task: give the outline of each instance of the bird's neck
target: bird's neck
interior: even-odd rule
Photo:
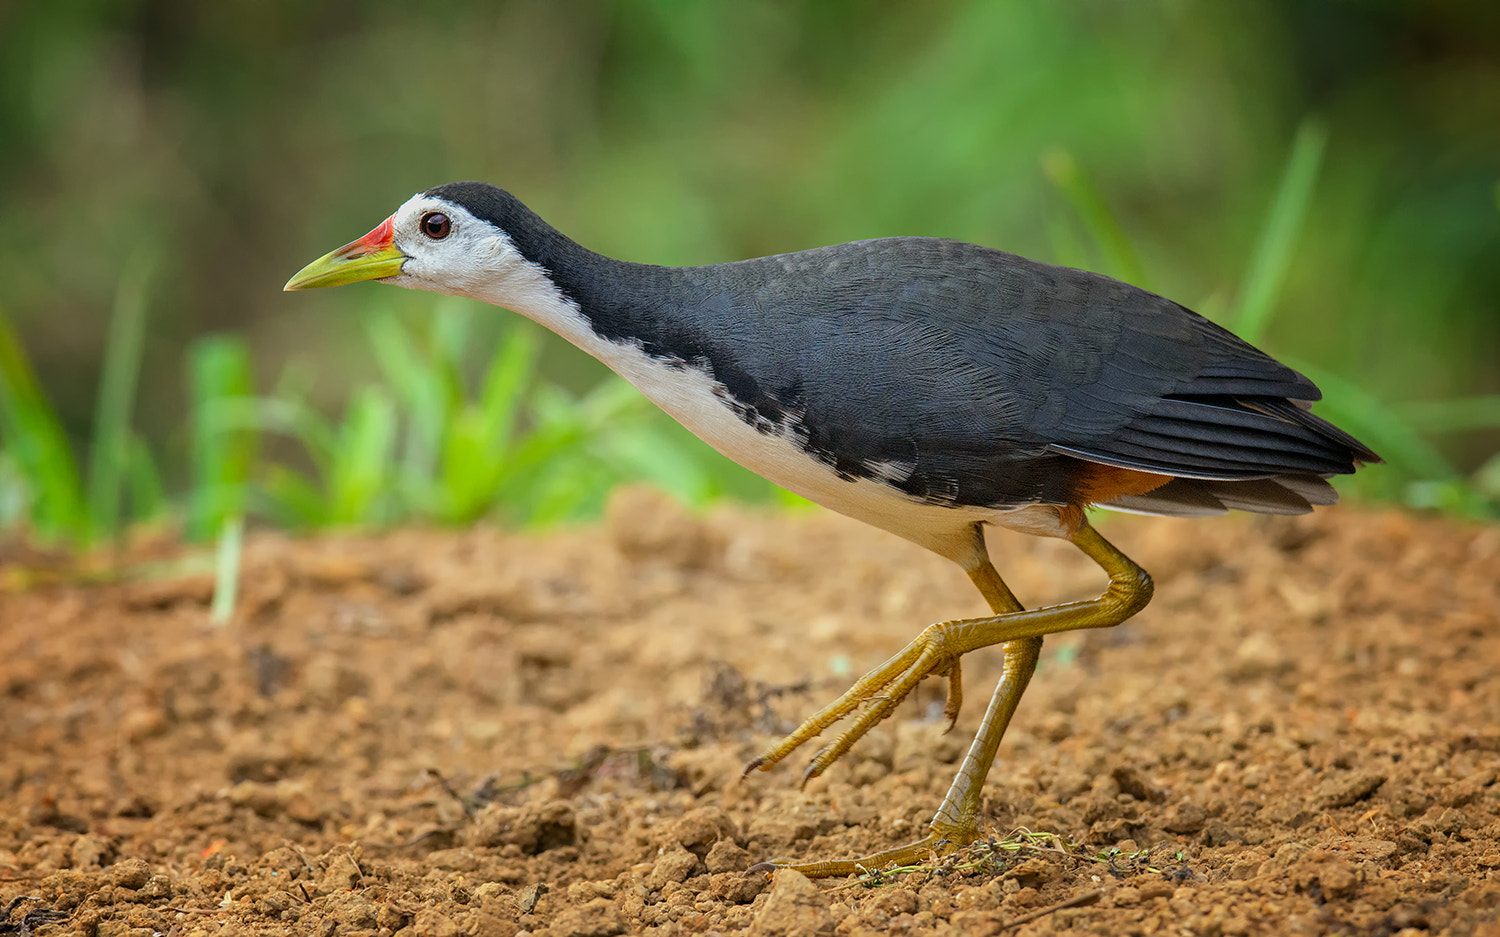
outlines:
[[[596,355],[598,341],[638,343],[650,350],[670,338],[676,345],[685,320],[690,320],[696,292],[682,269],[621,261],[584,248],[517,203],[518,212],[506,220],[506,229],[512,243],[534,269],[494,286],[495,294],[479,297],[528,316]]]

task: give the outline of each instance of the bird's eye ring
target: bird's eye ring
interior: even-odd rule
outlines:
[[[421,217],[419,224],[420,229],[425,235],[434,240],[440,240],[447,237],[451,230],[451,222],[448,216],[441,212],[428,212]]]

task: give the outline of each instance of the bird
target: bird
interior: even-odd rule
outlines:
[[[1370,449],[1309,409],[1322,395],[1311,380],[1181,304],[1116,279],[947,238],[885,237],[726,263],[676,267],[620,261],[587,249],[560,233],[506,190],[483,182],[453,182],[414,195],[368,234],[312,262],[288,281],[286,291],[372,281],[479,300],[527,316],[602,362],[714,449],[783,488],[924,547],[960,566],[988,604],[991,615],[929,624],[902,649],[749,763],[744,773],[770,769],[848,716],[851,725],[811,756],[801,783],[822,775],[929,675],[946,680],[945,715],[951,730],[963,705],[962,657],[998,645],[1002,670],[975,737],[923,837],[857,858],[770,862],[814,876],[839,876],[952,851],[980,838],[979,798],[1003,736],[1035,671],[1045,635],[1119,625],[1147,605],[1155,589],[1150,575],[1097,532],[1086,513],[1089,508],[1193,518],[1235,510],[1274,515],[1302,514],[1338,499],[1327,479],[1382,460]],[[993,565],[984,540],[986,526],[1067,540],[1099,566],[1109,582],[1095,599],[1025,609]]]

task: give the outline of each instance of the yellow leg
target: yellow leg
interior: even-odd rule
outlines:
[[[991,617],[943,622],[928,627],[902,651],[861,678],[849,691],[803,723],[798,729],[750,763],[744,771],[768,770],[797,748],[862,705],[868,704],[849,729],[817,753],[803,775],[803,783],[821,774],[898,705],[925,676],[947,672],[949,676],[949,697],[945,712],[955,719],[962,698],[959,660],[964,653],[1001,643],[1004,657],[1001,678],[977,734],[924,839],[858,859],[789,865],[810,876],[839,876],[890,864],[911,862],[951,846],[965,845],[978,837],[977,813],[983,786],[1004,733],[1034,671],[1045,635],[1072,630],[1113,626],[1129,618],[1147,604],[1154,590],[1149,575],[1085,523],[1070,540],[1107,572],[1110,583],[1100,598],[1028,611],[1024,610],[979,547],[981,560],[969,574],[996,614]]]

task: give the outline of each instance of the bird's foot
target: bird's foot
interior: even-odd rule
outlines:
[[[912,690],[927,676],[947,674],[948,694],[944,712],[952,729],[962,704],[962,685],[960,656],[973,648],[961,639],[972,621],[951,621],[930,625],[902,651],[865,675],[840,697],[809,718],[794,731],[748,764],[743,773],[747,775],[755,770],[769,770],[796,749],[861,706],[867,705],[847,730],[817,752],[802,775],[803,785],[822,774],[868,732],[891,714]]]
[[[927,836],[914,842],[873,853],[859,858],[808,862],[797,862],[782,860],[763,862],[751,867],[750,871],[771,871],[781,868],[793,869],[811,878],[844,877],[851,875],[871,873],[897,866],[910,866],[949,854],[968,845],[978,838],[977,828],[973,822],[961,825],[953,825],[934,821]]]

